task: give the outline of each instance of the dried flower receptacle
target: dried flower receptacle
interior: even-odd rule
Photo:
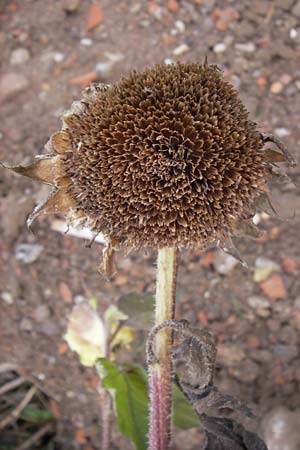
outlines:
[[[159,65],[141,72],[133,72],[114,85],[92,85],[84,91],[83,100],[73,103],[71,109],[64,114],[62,130],[52,135],[46,146],[48,154],[40,156],[29,167],[10,167],[15,171],[53,186],[53,190],[46,202],[36,208],[29,219],[29,225],[40,214],[63,212],[70,222],[87,225],[96,232],[103,232],[108,246],[102,266],[109,276],[114,272],[113,255],[119,248],[168,247],[204,247],[215,244],[229,251],[234,251],[231,241],[233,235],[247,234],[256,237],[260,234],[251,220],[258,208],[270,210],[268,198],[268,180],[280,177],[276,163],[286,161],[293,166],[294,162],[280,141],[258,131],[255,123],[250,120],[247,112],[234,88],[224,80],[218,66],[195,64],[174,64],[169,66]],[[279,152],[264,145],[271,141],[276,142]]]

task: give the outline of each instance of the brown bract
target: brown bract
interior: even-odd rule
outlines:
[[[231,236],[238,234],[260,235],[251,220],[257,208],[271,210],[267,195],[267,181],[274,173],[274,164],[285,160],[292,161],[284,147],[279,145],[280,152],[263,148],[269,139],[258,131],[255,123],[249,120],[248,114],[233,86],[224,80],[218,66],[195,64],[174,64],[169,66],[159,65],[141,72],[133,72],[112,86],[92,85],[84,91],[83,99],[73,104],[70,111],[64,114],[62,130],[52,136],[46,147],[50,154],[42,157],[26,168],[14,167],[13,170],[54,186],[54,190],[46,202],[34,211],[30,221],[41,213],[61,212],[88,225],[96,232],[102,232],[111,244],[110,255],[121,245],[130,248],[177,246],[206,246],[215,243],[231,252]]]

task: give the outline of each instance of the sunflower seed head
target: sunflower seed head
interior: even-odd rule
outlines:
[[[65,154],[65,171],[72,181],[69,190],[87,216],[95,219],[95,227],[106,235],[131,247],[204,245],[231,232],[232,218],[242,218],[255,198],[264,190],[266,173],[262,153],[263,141],[254,123],[249,120],[247,112],[233,87],[223,79],[220,70],[215,66],[192,64],[175,64],[170,66],[159,65],[139,73],[135,71],[113,86],[94,85],[86,92],[79,108],[77,104],[64,118],[66,125],[64,131],[69,137],[71,145]]]
[[[36,158],[32,165],[3,167],[53,186],[53,190],[46,202],[36,208],[29,218],[29,225],[39,214],[60,213],[66,215],[69,223],[76,222],[88,225],[95,233],[102,232],[108,244],[100,270],[110,277],[114,271],[113,259],[115,251],[122,247],[128,250],[133,248],[175,246],[179,247],[190,246],[206,247],[215,244],[242,261],[231,239],[235,235],[260,236],[252,220],[258,208],[270,214],[274,212],[268,196],[268,181],[283,178],[284,174],[278,171],[277,163],[285,162],[294,167],[295,162],[283,143],[272,135],[259,132],[255,123],[249,120],[248,114],[233,86],[224,80],[218,67],[205,64],[186,64],[158,65],[140,72],[133,72],[114,85],[95,84],[86,89],[82,100],[73,103],[71,109],[64,114],[62,130],[52,135],[45,147],[49,154]],[[266,143],[273,143],[278,149],[264,148]]]

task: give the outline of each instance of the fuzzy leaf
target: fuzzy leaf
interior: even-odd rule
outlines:
[[[97,369],[102,379],[103,386],[109,390],[112,396],[114,403],[114,407],[117,417],[119,430],[133,441],[137,450],[147,450],[148,418],[147,378],[144,369],[138,365],[131,365],[127,364],[120,367],[104,358],[101,358],[97,363]]]
[[[154,298],[153,294],[147,293],[133,293],[135,292],[124,295],[119,299],[118,304],[119,309],[123,312],[128,315],[128,323],[136,328],[141,329],[148,328],[151,324],[153,319],[154,309]]]

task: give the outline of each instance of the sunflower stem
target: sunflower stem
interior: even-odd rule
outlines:
[[[101,450],[109,450],[111,442],[111,398],[109,393],[102,385],[102,381],[100,380],[98,388],[98,392],[100,396],[101,406]]]
[[[172,400],[172,366],[171,355],[172,331],[164,329],[157,335],[156,342],[156,353],[159,363],[155,364],[150,367],[150,419],[149,450],[166,450],[170,449],[171,443],[171,422]],[[177,249],[172,247],[166,247],[158,250],[157,271],[156,298],[155,321],[155,326],[166,320],[170,320],[174,319],[175,307],[175,295],[177,268]]]

